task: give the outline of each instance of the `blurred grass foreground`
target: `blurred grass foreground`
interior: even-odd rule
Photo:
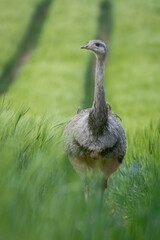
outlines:
[[[0,151],[0,239],[30,240],[71,239],[75,240],[124,239],[142,240],[159,239],[160,235],[160,124],[159,118],[160,106],[160,70],[159,66],[160,36],[159,28],[160,24],[160,4],[158,0],[132,0],[128,1],[94,0],[11,0],[0,0],[0,7],[1,11],[0,18]],[[105,41],[109,47],[109,56],[106,65],[105,84],[107,101],[111,104],[113,111],[122,117],[122,123],[127,135],[127,141],[128,147],[125,159],[119,170],[110,178],[108,188],[105,193],[103,205],[99,200],[100,195],[99,190],[100,178],[99,174],[90,179],[91,191],[87,205],[83,197],[83,184],[70,165],[67,158],[63,153],[61,141],[61,135],[67,121],[76,113],[78,106],[90,107],[92,103],[94,82],[94,57],[90,54],[82,53],[79,47],[95,37]]]

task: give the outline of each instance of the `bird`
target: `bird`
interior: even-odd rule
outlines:
[[[104,72],[106,56],[108,55],[108,49],[105,43],[100,40],[91,40],[85,45],[80,48],[90,51],[94,53],[96,57],[95,78],[94,95],[93,104],[91,108],[83,109],[78,108],[77,114],[72,118],[66,126],[63,133],[64,145],[64,150],[68,157],[72,165],[75,170],[83,179],[85,184],[84,191],[85,199],[88,200],[89,190],[89,186],[87,178],[87,174],[89,170],[95,169],[99,169],[102,173],[103,178],[102,181],[101,193],[103,197],[104,192],[107,187],[107,183],[110,176],[112,174],[118,169],[125,155],[126,151],[126,138],[125,133],[118,119],[119,117],[111,111],[111,107],[109,103],[107,103],[105,98],[104,79]]]

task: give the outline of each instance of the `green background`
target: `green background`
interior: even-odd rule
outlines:
[[[0,238],[5,239],[126,239],[158,239],[159,235],[160,206],[159,202],[160,192],[159,188],[160,180],[159,162],[160,158],[159,149],[159,129],[160,93],[159,69],[160,35],[159,31],[160,21],[160,4],[158,0],[126,0],[122,1],[112,0],[24,0],[0,0],[0,7],[1,11],[0,19],[0,128]],[[66,122],[75,115],[79,106],[83,108],[91,107],[93,98],[95,57],[90,53],[79,48],[92,39],[102,39],[107,45],[110,51],[106,62],[105,79],[106,100],[112,107],[112,111],[120,116],[127,136],[127,153],[123,163],[118,171],[111,176],[108,188],[105,193],[103,204],[100,204],[100,173],[90,178],[90,193],[88,205],[83,199],[83,184],[72,168],[63,151],[61,136]]]

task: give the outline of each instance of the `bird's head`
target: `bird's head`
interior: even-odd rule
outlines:
[[[84,49],[92,51],[96,56],[97,58],[101,58],[105,59],[106,55],[108,51],[107,47],[106,47],[105,43],[99,40],[90,40],[87,45],[81,47],[81,49]]]

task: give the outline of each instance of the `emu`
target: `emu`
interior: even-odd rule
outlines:
[[[80,176],[84,179],[85,183],[85,187],[84,191],[86,201],[88,198],[89,188],[87,178],[87,174],[88,170],[97,168],[101,170],[103,174],[102,191],[102,196],[107,186],[107,182],[110,175],[116,171],[122,162],[126,152],[126,139],[124,131],[121,125],[118,120],[118,116],[111,112],[111,108],[109,104],[105,101],[104,78],[104,73],[105,61],[108,50],[104,42],[97,40],[90,40],[87,45],[80,47],[83,49],[90,50],[95,54],[96,58],[95,84],[94,93],[94,98],[92,107],[87,109],[78,109],[77,113],[67,125],[64,130],[63,136],[64,138],[64,149],[68,156],[70,161],[74,168]]]

